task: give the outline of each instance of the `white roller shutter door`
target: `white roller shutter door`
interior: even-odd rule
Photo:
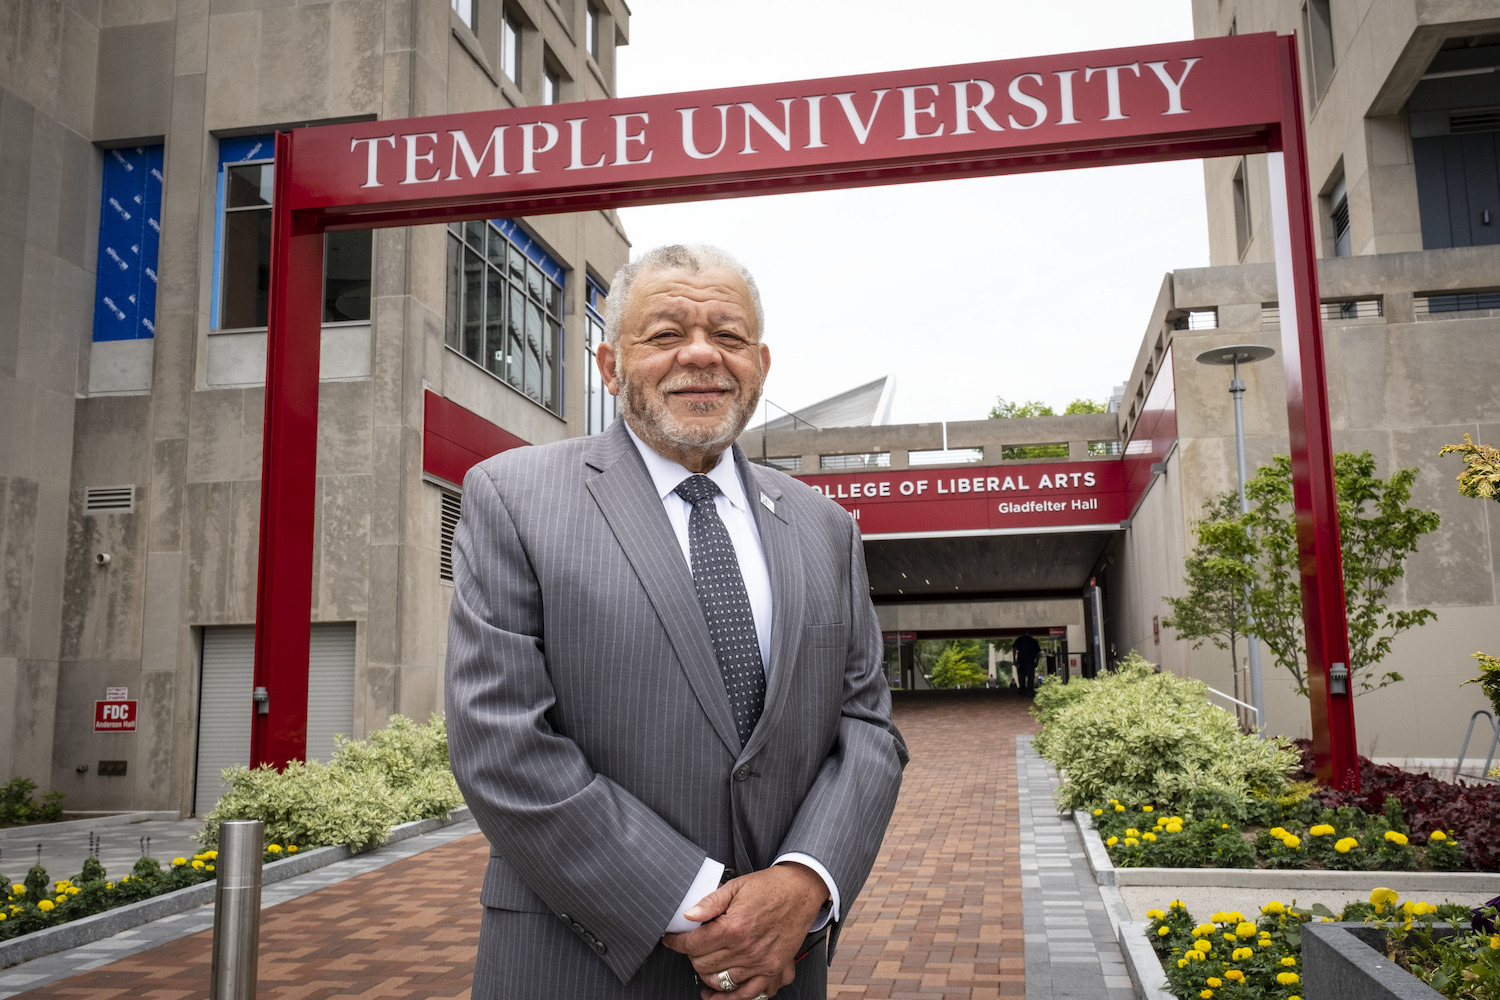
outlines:
[[[307,759],[327,763],[333,756],[335,734],[353,736],[353,704],[355,661],[355,625],[350,622],[312,625],[310,644],[307,740]]]
[[[227,790],[220,776],[224,767],[249,764],[253,677],[254,630],[252,626],[223,626],[204,628],[194,806],[195,815],[205,815]],[[307,759],[327,762],[333,754],[335,734],[353,735],[353,699],[356,632],[354,623],[312,624],[310,637],[307,748]]]
[[[251,731],[254,630],[251,626],[205,627],[203,636],[194,813],[205,816],[227,789],[221,778],[222,769],[232,766],[248,764]]]

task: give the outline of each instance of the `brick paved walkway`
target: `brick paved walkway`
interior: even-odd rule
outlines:
[[[1026,994],[1015,736],[1035,729],[1021,700],[998,695],[912,697],[898,702],[896,718],[913,752],[899,804],[879,860],[843,938],[830,977],[830,998],[915,998],[953,1000]],[[486,848],[482,837],[470,836],[268,909],[262,916],[259,994],[289,1000],[467,998],[478,928],[477,896]],[[194,1000],[207,996],[211,935],[206,930],[20,995],[32,1000],[51,998]]]

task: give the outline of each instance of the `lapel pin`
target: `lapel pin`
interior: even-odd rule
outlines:
[[[761,492],[759,496],[760,503],[770,512],[774,514],[775,512],[775,503],[768,495],[763,492]]]

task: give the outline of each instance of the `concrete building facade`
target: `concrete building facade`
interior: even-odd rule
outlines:
[[[1270,31],[1299,33],[1312,186],[1318,193],[1319,267],[1334,445],[1339,451],[1371,451],[1382,477],[1406,466],[1419,469],[1412,502],[1441,514],[1440,529],[1424,538],[1391,596],[1394,607],[1433,609],[1437,621],[1399,636],[1382,669],[1398,670],[1406,680],[1355,700],[1359,752],[1386,758],[1453,758],[1472,711],[1489,706],[1476,687],[1459,684],[1478,672],[1469,652],[1500,649],[1500,508],[1458,495],[1454,479],[1462,464],[1437,452],[1464,437],[1492,444],[1500,435],[1500,191],[1496,168],[1500,136],[1500,6],[1493,2],[1430,3],[1414,0],[1193,0],[1197,35]],[[1265,156],[1204,162],[1212,266],[1167,275],[1124,396],[1121,432],[1127,440],[1164,368],[1170,371],[1178,423],[1177,447],[1102,569],[1110,583],[1109,635],[1117,650],[1140,649],[1147,657],[1229,693],[1236,688],[1228,652],[1191,646],[1153,628],[1170,611],[1161,597],[1182,593],[1183,563],[1207,497],[1235,486],[1235,440],[1228,370],[1194,362],[1204,350],[1244,342],[1281,349]],[[1285,383],[1279,357],[1242,368],[1249,469],[1288,449]],[[1309,735],[1307,703],[1264,651],[1267,723],[1271,731]]]
[[[366,118],[385,119],[614,96],[614,51],[628,40],[628,9],[622,0],[346,0],[301,5],[274,0],[39,0],[6,5],[0,32],[0,702],[0,781],[19,774],[66,794],[69,809],[203,810],[217,795],[204,776],[216,710],[248,718],[244,641],[255,618],[271,152],[266,140],[279,128]],[[588,374],[606,285],[630,250],[614,213],[390,229],[329,241],[321,369],[313,635],[333,649],[325,723],[358,737],[396,712],[422,720],[440,707],[447,604],[443,535],[456,512],[454,486],[433,463],[433,434],[500,447],[586,434],[611,417]],[[95,732],[95,702],[124,691],[138,711],[134,732]],[[229,656],[232,705],[216,709],[210,666]]]

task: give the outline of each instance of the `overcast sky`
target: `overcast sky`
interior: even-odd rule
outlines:
[[[981,419],[998,396],[1064,405],[1078,396],[1101,400],[1128,377],[1165,272],[1209,262],[1200,160],[625,209],[620,211],[637,252],[668,242],[712,242],[740,256],[761,284],[773,361],[765,397],[793,410],[885,374],[898,375],[892,423]],[[618,91],[628,96],[952,64],[1192,38],[1189,0],[754,0],[631,0],[630,44],[618,54]]]

